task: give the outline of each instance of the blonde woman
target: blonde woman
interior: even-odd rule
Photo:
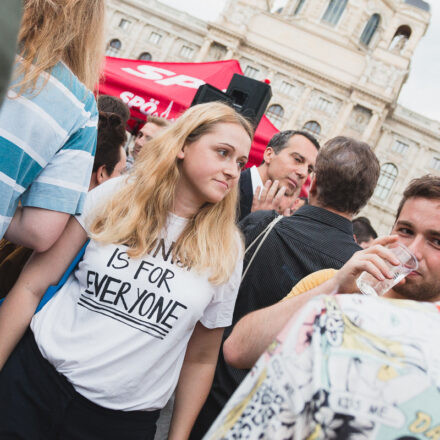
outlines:
[[[0,434],[14,432],[18,437],[29,438],[62,438],[153,439],[159,409],[165,405],[177,384],[175,404],[169,439],[186,439],[210,388],[224,326],[230,325],[242,267],[242,243],[235,223],[238,181],[240,172],[247,160],[253,132],[248,122],[231,108],[221,103],[209,103],[191,108],[142,150],[130,176],[109,180],[89,193],[83,214],[70,220],[62,236],[50,250],[31,259],[0,310],[0,368],[26,329],[40,299],[49,284],[54,284],[90,235],[91,239],[82,262],[60,291],[32,320],[30,329],[21,340],[0,373]]]
[[[0,110],[0,238],[4,236],[11,241],[41,252],[49,248],[61,234],[70,216],[81,212],[91,173],[96,142],[96,129],[98,117],[95,100],[92,90],[98,79],[103,52],[104,0],[23,0],[23,15],[18,38],[18,55],[7,97]]]

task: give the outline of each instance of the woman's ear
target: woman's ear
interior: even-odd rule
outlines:
[[[180,159],[184,159],[185,153],[185,149],[186,145],[185,144],[177,154],[177,158]]]

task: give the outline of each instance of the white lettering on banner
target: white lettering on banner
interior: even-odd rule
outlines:
[[[151,97],[148,102],[143,98],[128,91],[125,91],[120,94],[120,97],[124,103],[125,103],[131,108],[138,108],[140,112],[146,115],[159,116],[164,118],[168,118],[173,107],[174,101],[170,101],[165,111],[159,114],[158,109],[161,103],[157,100]]]
[[[169,86],[176,85],[189,88],[198,89],[202,85],[206,83],[203,80],[185,75],[177,74],[174,72],[151,65],[138,65],[137,69],[127,68],[120,68],[125,72],[141,78],[153,81],[164,86]]]

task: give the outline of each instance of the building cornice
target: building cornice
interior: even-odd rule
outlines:
[[[440,132],[436,132],[427,128],[417,125],[405,118],[400,116],[393,113],[388,116],[386,122],[390,122],[393,121],[403,125],[406,127],[416,131],[422,134],[433,138],[438,141],[440,141]],[[390,130],[395,131],[394,127],[389,127]]]
[[[166,12],[159,9],[153,8],[150,4],[146,4],[140,1],[132,0],[119,0],[118,4],[112,3],[114,9],[126,15],[126,12],[122,9],[120,4],[123,4],[131,8],[140,9],[151,16],[155,16],[171,23],[172,24],[185,29],[190,32],[197,34],[202,37],[205,37],[208,31],[207,27],[207,23],[185,12],[183,12],[163,4],[161,4],[171,12],[171,13]],[[140,20],[139,16],[133,13],[133,17]],[[186,20],[181,18],[183,17],[188,19]],[[171,15],[175,12],[175,16]]]

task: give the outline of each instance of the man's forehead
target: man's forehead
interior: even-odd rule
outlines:
[[[316,146],[306,137],[299,134],[295,134],[288,141],[286,147],[291,152],[296,152],[301,155],[312,160],[314,163],[318,152]]]
[[[406,223],[414,225],[432,225],[437,227],[435,229],[440,230],[440,199],[429,199],[421,197],[413,197],[406,200],[396,221],[396,223]]]

